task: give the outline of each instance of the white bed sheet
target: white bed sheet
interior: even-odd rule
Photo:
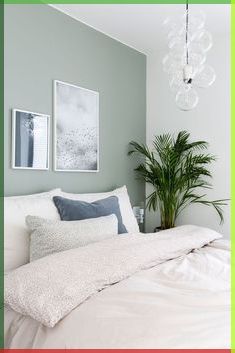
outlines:
[[[5,309],[5,348],[118,348],[197,348],[230,348],[230,255],[228,242],[219,239],[211,244],[189,254],[140,272],[121,282],[113,285],[96,294],[75,309],[53,328],[49,328],[28,317],[23,316],[8,308]]]

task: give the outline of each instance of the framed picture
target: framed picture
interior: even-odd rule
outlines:
[[[12,168],[16,169],[43,170],[49,170],[49,146],[50,124],[50,116],[43,114],[26,111],[17,109],[13,109],[12,114]]]
[[[75,172],[99,172],[99,93],[94,91],[56,80],[54,82],[54,168],[56,171]]]

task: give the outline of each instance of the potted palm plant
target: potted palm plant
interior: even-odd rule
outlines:
[[[129,155],[136,153],[142,158],[140,164],[135,169],[140,179],[152,185],[153,191],[147,198],[147,208],[154,211],[159,210],[161,218],[161,229],[174,228],[177,217],[189,204],[201,204],[207,206],[212,206],[218,214],[222,224],[223,220],[223,213],[222,206],[225,205],[227,200],[207,200],[206,194],[201,192],[204,189],[211,189],[212,187],[208,180],[213,177],[208,167],[216,158],[212,155],[207,153],[208,143],[204,141],[189,142],[190,134],[186,131],[180,131],[175,139],[172,134],[163,134],[155,137],[153,144],[153,148],[151,151],[146,145],[131,141]]]

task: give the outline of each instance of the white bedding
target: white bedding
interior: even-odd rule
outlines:
[[[176,229],[156,235],[135,236],[121,237],[119,242],[126,243],[124,253],[113,245],[114,240],[110,240],[99,243],[107,246],[100,246],[93,244],[86,247],[88,256],[97,254],[97,258],[90,262],[91,267],[99,257],[102,265],[102,250],[106,251],[114,246],[117,250],[112,254],[116,262],[112,261],[109,253],[104,253],[106,261],[110,259],[114,274],[104,271],[102,276],[93,273],[96,284],[91,297],[78,306],[52,328],[47,327],[32,318],[18,314],[10,308],[6,308],[5,325],[5,342],[6,348],[230,348],[230,300],[229,249],[225,241],[219,239],[218,233],[197,227],[181,227]],[[74,286],[70,296],[77,297],[77,302],[82,302]],[[113,285],[109,285],[119,279],[120,275],[125,279]],[[133,260],[137,253],[139,266],[134,268],[137,262]],[[114,271],[119,262],[121,271]],[[109,286],[105,290],[98,292],[96,290]],[[83,274],[86,267],[82,266]],[[32,305],[38,305],[36,300]]]

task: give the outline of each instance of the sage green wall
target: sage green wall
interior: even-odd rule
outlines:
[[[5,195],[15,195],[39,192],[58,187],[70,192],[97,192],[109,190],[114,187],[126,184],[128,188],[133,203],[144,200],[144,185],[137,181],[133,171],[136,162],[127,156],[128,144],[131,139],[145,142],[146,124],[146,57],[140,53],[46,5],[21,5],[5,5],[5,171]],[[94,90],[99,91],[100,95],[100,173],[73,173],[46,171],[38,171],[16,170],[11,169],[11,109],[15,108],[44,113],[52,115],[52,91],[54,79],[60,80]],[[52,169],[52,152],[50,157]]]

